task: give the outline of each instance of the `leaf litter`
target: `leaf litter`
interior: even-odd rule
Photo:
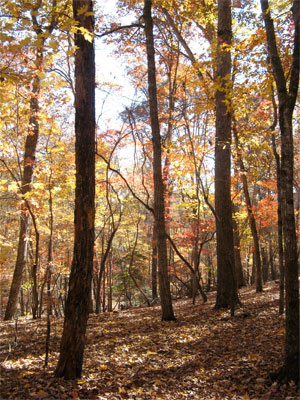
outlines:
[[[238,310],[233,318],[225,310],[214,310],[215,293],[208,293],[208,302],[204,304],[199,296],[195,305],[188,299],[174,301],[174,307],[177,318],[177,322],[161,322],[159,306],[131,309],[118,312],[89,316],[86,347],[82,378],[74,381],[66,381],[53,376],[59,353],[59,344],[63,319],[52,319],[51,352],[47,369],[44,367],[45,349],[46,320],[18,319],[17,334],[15,336],[15,322],[1,322],[0,349],[0,399],[38,399],[85,399],[180,400],[189,399],[240,400],[244,399],[261,400],[296,400],[300,399],[300,392],[294,384],[280,386],[270,380],[269,373],[274,371],[283,363],[284,329],[284,317],[278,315],[278,285],[272,282],[266,285],[263,294],[256,294],[253,287],[243,288],[240,292],[243,308]]]

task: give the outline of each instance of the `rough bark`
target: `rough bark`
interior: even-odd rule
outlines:
[[[216,133],[215,156],[215,206],[216,220],[217,242],[217,297],[215,307],[220,308],[234,307],[234,304],[238,301],[234,262],[234,252],[231,189],[231,124],[232,120],[231,109],[231,90],[228,79],[231,73],[231,55],[230,48],[232,35],[231,18],[231,0],[218,0],[218,39],[217,62],[217,81],[221,88],[216,91]]]
[[[144,12],[143,16],[145,25],[146,44],[147,54],[148,76],[148,87],[151,125],[153,149],[153,163],[154,185],[154,216],[157,235],[158,266],[159,286],[159,290],[161,302],[162,314],[162,320],[167,321],[175,320],[172,304],[168,271],[167,244],[166,238],[165,221],[164,186],[162,175],[161,144],[161,139],[158,115],[155,58],[153,30],[152,9],[151,0],[144,0]]]
[[[75,214],[75,232],[73,257],[69,282],[69,289],[66,304],[64,325],[60,348],[60,355],[54,376],[69,379],[81,378],[85,339],[85,335],[89,311],[89,304],[93,266],[94,242],[95,188],[95,58],[93,42],[87,41],[79,30],[75,35],[75,44],[77,48],[75,56],[75,129],[76,141],[75,145],[76,167]],[[92,0],[73,0],[73,7],[74,17],[78,24],[92,33],[94,25],[93,16],[78,12],[86,6],[88,12],[92,13]]]
[[[274,377],[280,381],[292,381],[299,382],[299,369],[300,359],[299,355],[300,351],[299,344],[300,340],[299,329],[299,290],[298,273],[297,244],[295,220],[293,187],[294,167],[293,128],[293,113],[298,92],[299,82],[300,48],[300,4],[298,0],[294,0],[292,10],[294,21],[294,41],[292,63],[289,75],[290,79],[288,85],[286,77],[277,47],[273,21],[271,17],[269,4],[268,0],[260,0],[267,36],[268,50],[276,86],[279,105],[279,122],[281,137],[281,154],[280,177],[281,198],[278,200],[282,202],[282,215],[284,246],[285,274],[286,304],[286,323],[285,346],[284,364]]]

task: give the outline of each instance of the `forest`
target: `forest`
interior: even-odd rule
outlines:
[[[0,318],[0,398],[7,399],[297,399],[300,394],[299,236],[300,232],[300,115],[299,90],[300,48],[300,0],[48,0],[2,0],[0,4],[0,219]]]

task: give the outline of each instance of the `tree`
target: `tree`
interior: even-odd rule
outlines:
[[[148,75],[148,88],[151,126],[153,147],[154,202],[154,215],[156,230],[158,262],[159,289],[162,311],[162,320],[167,321],[175,320],[172,304],[170,289],[170,283],[168,273],[167,241],[165,225],[164,185],[162,176],[161,143],[161,138],[159,124],[157,98],[156,75],[153,29],[153,23],[151,9],[152,7],[151,0],[144,0],[144,12],[143,16],[145,24],[146,45],[147,51]]]
[[[249,191],[248,184],[244,162],[242,157],[242,153],[240,147],[239,138],[236,123],[234,120],[233,129],[237,158],[237,163],[239,166],[244,195],[248,214],[250,227],[253,239],[254,246],[254,261],[256,272],[255,276],[256,278],[256,292],[263,292],[262,281],[262,271],[260,251],[259,238],[255,217],[253,211],[253,207],[250,196]]]
[[[57,24],[58,20],[55,12],[56,4],[56,0],[53,0],[50,14],[52,15],[50,23],[45,29],[39,24],[37,17],[41,4],[33,5],[30,11],[31,15],[32,28],[37,36],[38,45],[35,50],[35,74],[32,85],[32,93],[30,101],[29,133],[26,138],[24,153],[23,169],[21,187],[21,192],[24,200],[31,189],[32,181],[35,163],[35,157],[39,134],[39,98],[41,87],[41,80],[39,75],[43,66],[43,56],[45,43]],[[25,201],[21,211],[17,258],[4,319],[9,320],[13,317],[16,311],[19,292],[21,287],[23,272],[25,265],[25,258],[27,241],[26,239],[30,218],[28,207],[28,202]],[[36,315],[38,303],[36,290],[35,289],[34,300],[34,318]],[[37,264],[33,264],[33,281],[36,282],[36,276]],[[38,254],[36,254],[36,261],[38,258]]]
[[[293,121],[293,114],[297,97],[299,83],[300,49],[300,4],[298,0],[293,0],[292,11],[294,30],[294,42],[291,68],[288,75],[286,74],[278,51],[274,25],[268,0],[260,0],[267,37],[268,50],[274,78],[276,84],[279,107],[279,123],[281,136],[281,140],[280,191],[280,200],[283,202],[282,207],[282,214],[284,245],[285,275],[286,303],[286,324],[284,364],[275,376],[279,381],[290,381],[299,382],[299,366],[300,362],[299,355],[300,351],[299,344],[299,294],[297,242],[294,207],[293,181],[294,177]],[[286,76],[290,77],[288,82]]]
[[[215,307],[220,308],[231,306],[233,311],[234,305],[238,300],[234,263],[233,227],[232,216],[231,189],[231,126],[232,122],[231,107],[231,82],[230,78],[231,70],[231,53],[230,49],[232,36],[231,19],[231,0],[218,0],[218,23],[217,72],[216,111],[216,132],[215,155],[215,201],[216,223],[217,251],[217,297]]]
[[[76,165],[75,217],[75,232],[73,258],[69,283],[69,288],[65,311],[64,325],[60,348],[60,356],[55,372],[55,376],[67,379],[81,378],[85,339],[85,335],[89,311],[89,306],[93,266],[94,244],[95,191],[95,63],[94,46],[92,37],[94,26],[92,0],[73,0],[73,11],[76,24],[75,43],[76,47],[75,62],[75,129],[76,141],[75,145]]]

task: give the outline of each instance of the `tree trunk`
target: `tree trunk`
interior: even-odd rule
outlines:
[[[294,171],[293,126],[293,113],[297,97],[299,84],[300,48],[300,4],[298,0],[294,0],[292,8],[295,29],[293,55],[291,68],[288,75],[285,75],[277,48],[276,39],[273,21],[271,17],[269,4],[268,0],[261,0],[261,6],[267,35],[268,49],[276,85],[279,104],[279,122],[281,137],[281,152],[280,181],[282,208],[283,236],[284,242],[285,278],[286,300],[286,325],[284,365],[274,377],[280,381],[290,381],[299,382],[299,366],[300,362],[299,355],[300,351],[299,344],[300,340],[299,329],[299,290],[298,271],[297,244],[295,220],[293,187]],[[290,77],[289,85],[287,83],[286,76]]]
[[[269,275],[269,262],[267,252],[265,248],[263,246],[261,249],[261,253],[262,269],[262,274],[264,284],[266,282],[267,282]]]
[[[233,225],[234,245],[234,252],[235,266],[237,281],[238,288],[239,288],[245,285],[245,283],[243,269],[241,258],[240,244],[240,240],[239,229],[238,224],[234,218],[233,221]]]
[[[222,89],[216,91],[216,133],[215,156],[215,202],[217,241],[217,296],[215,308],[226,308],[230,306],[233,311],[234,305],[238,300],[236,278],[235,278],[234,255],[233,232],[231,190],[231,124],[232,120],[231,111],[231,88],[228,90],[229,78],[231,71],[231,53],[227,46],[231,45],[232,32],[231,21],[231,0],[218,0],[218,38],[217,61],[217,80]]]
[[[254,247],[254,254],[253,254],[255,262],[254,262],[256,269],[255,275],[256,277],[256,292],[263,292],[262,279],[262,270],[260,252],[259,239],[257,230],[255,217],[253,211],[252,203],[250,197],[247,178],[246,171],[243,160],[239,144],[239,139],[236,124],[234,120],[233,132],[234,132],[235,143],[237,155],[237,159],[239,167],[241,174],[241,178],[245,200],[247,209],[250,226]]]
[[[39,123],[38,118],[39,108],[40,80],[38,76],[38,72],[41,68],[42,64],[42,54],[41,49],[37,49],[37,53],[35,61],[36,75],[33,82],[32,92],[32,96],[30,100],[30,116],[29,123],[30,131],[25,140],[24,161],[21,190],[23,198],[27,193],[31,191],[31,186],[35,163],[35,156],[39,133]],[[25,201],[21,208],[19,237],[16,263],[15,267],[7,305],[4,320],[9,320],[13,318],[17,308],[18,297],[20,290],[26,260],[25,260],[27,233],[30,218]]]
[[[94,242],[95,192],[95,58],[93,41],[86,40],[81,32],[77,31],[75,35],[75,44],[77,48],[75,56],[75,129],[76,141],[75,145],[76,167],[75,214],[75,232],[73,258],[69,283],[69,290],[66,305],[64,325],[60,348],[60,356],[55,372],[55,376],[70,379],[80,378],[82,373],[83,356],[85,344],[85,335],[89,311],[89,304],[93,266]],[[93,33],[94,19],[92,15],[92,0],[73,0],[73,10],[75,19],[80,26]],[[80,12],[84,7],[87,9],[88,15]]]
[[[280,156],[277,151],[274,132],[272,132],[272,148],[276,163],[277,187],[278,204],[277,205],[277,216],[278,220],[277,225],[277,239],[278,245],[279,267],[279,313],[280,315],[284,313],[285,299],[285,289],[284,291],[285,283],[285,275],[284,260],[283,237],[282,209],[283,199],[282,200],[281,186],[281,163]],[[272,99],[274,107],[274,113],[277,119],[277,108],[273,93],[273,97]]]
[[[152,295],[152,299],[153,301],[158,298],[157,285],[157,241],[155,229],[155,225],[153,229],[152,242],[152,254],[151,273],[151,277]]]
[[[52,301],[51,296],[51,280],[53,260],[53,239],[54,225],[53,208],[53,204],[52,187],[51,189],[52,181],[52,170],[49,177],[49,184],[48,188],[49,194],[49,206],[50,228],[50,233],[48,247],[48,258],[46,274],[47,288],[47,328],[46,332],[45,355],[45,367],[47,367],[48,363],[50,347],[51,327]]]
[[[100,291],[103,274],[105,270],[105,266],[109,253],[110,253],[113,240],[114,236],[117,231],[118,227],[113,229],[108,240],[107,247],[101,259],[101,262],[98,275],[96,291],[96,308],[95,312],[96,314],[100,314]]]
[[[155,57],[153,31],[153,22],[151,12],[151,0],[144,0],[144,16],[147,54],[148,74],[148,86],[151,126],[153,147],[153,163],[154,185],[154,216],[157,235],[158,267],[160,300],[161,298],[162,318],[163,321],[170,321],[175,320],[172,304],[168,271],[167,244],[166,238],[165,223],[164,185],[162,177],[161,144],[161,140],[158,115],[156,80]]]

